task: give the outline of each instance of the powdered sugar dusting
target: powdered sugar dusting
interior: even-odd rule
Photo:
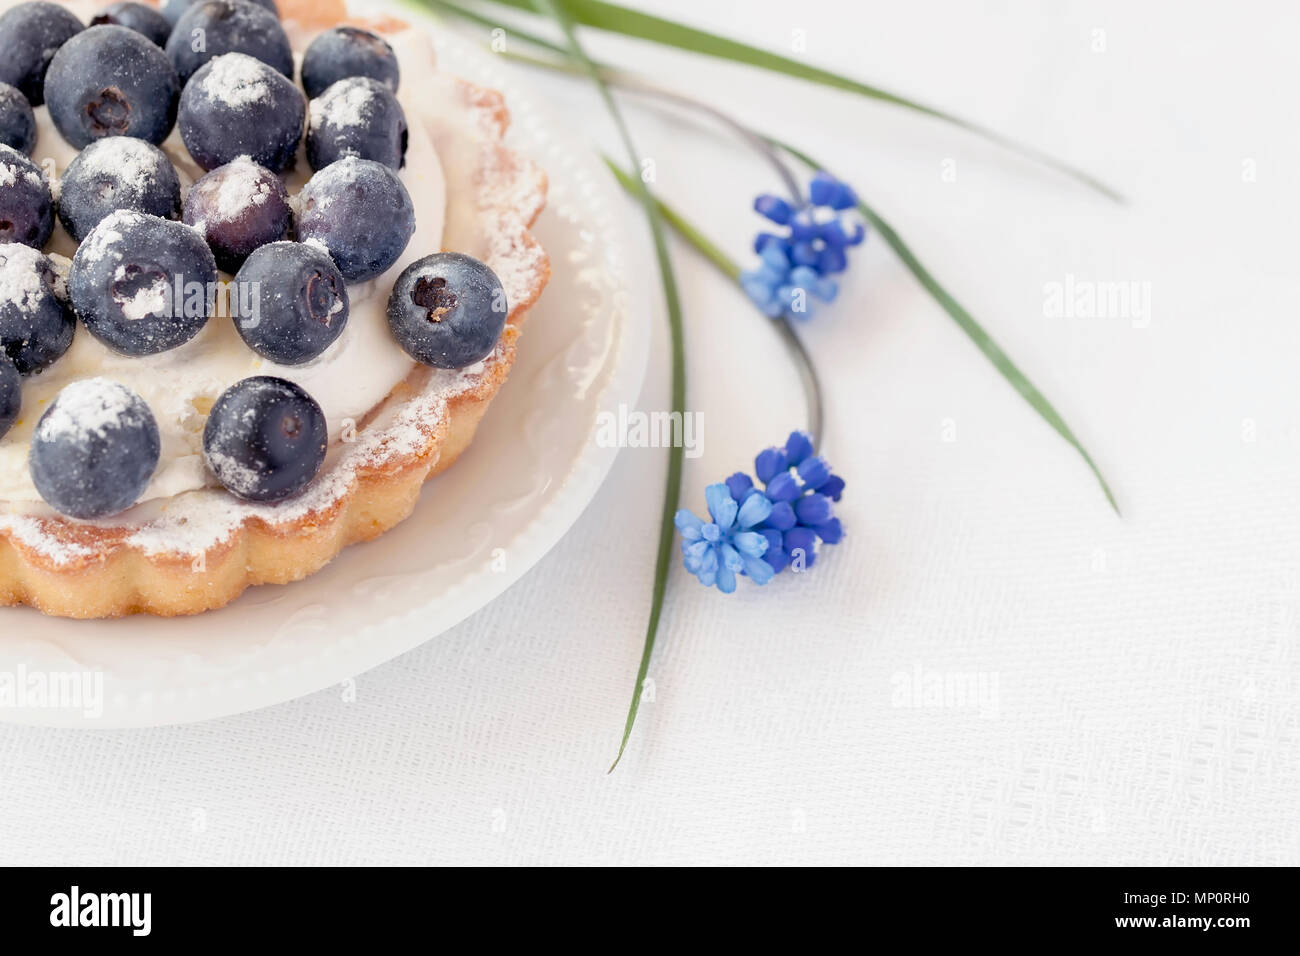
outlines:
[[[207,458],[213,471],[221,476],[223,483],[234,492],[241,495],[248,495],[255,491],[259,483],[259,475],[257,471],[232,457],[218,452],[207,452]]]
[[[110,255],[120,262],[123,256],[121,246],[124,239],[123,230],[130,228],[145,218],[144,214],[129,210],[117,210],[100,221],[77,249],[76,256],[88,264],[97,262]]]
[[[34,436],[41,442],[69,441],[79,445],[86,444],[96,437],[103,438],[112,430],[128,425],[138,424],[142,420],[141,403],[132,391],[119,383],[105,378],[92,378],[71,383],[63,389],[41,420]]]
[[[270,199],[273,189],[271,181],[272,174],[254,162],[250,156],[244,155],[237,158],[217,171],[218,175],[209,174],[192,188],[203,191],[205,198],[215,193],[215,201],[211,218],[217,222],[230,222],[240,217],[248,205],[263,205]],[[204,221],[193,224],[202,233],[210,222]]]
[[[207,72],[202,81],[201,90],[212,100],[235,109],[256,103],[269,101],[273,93],[270,77],[273,69],[253,57],[240,53],[229,53],[214,58],[204,68]]]
[[[315,173],[295,199],[300,213],[303,208],[313,208],[303,204],[314,203],[314,208],[320,213],[327,211],[333,204],[336,197],[346,195],[347,187],[363,175],[358,166],[363,162],[357,155],[347,155]]]
[[[71,258],[55,253],[49,253],[48,258],[53,270],[53,277],[52,286],[55,296],[61,301],[66,303],[68,299],[67,283],[71,265]]]
[[[373,111],[373,104],[377,94],[375,87],[376,81],[361,77],[353,77],[336,82],[310,103],[310,125],[314,130],[326,125],[339,129],[361,126]]]
[[[488,243],[487,253],[481,257],[500,278],[511,310],[538,286],[541,276],[549,267],[546,255],[531,239],[527,228],[545,204],[547,184],[544,172],[535,164],[502,144],[502,108],[498,93],[462,83],[460,93],[468,102],[470,117],[478,131],[470,143],[476,148],[473,160],[484,182],[493,184],[480,195],[480,215],[485,222],[483,233]]]
[[[16,307],[21,313],[35,313],[40,307],[50,287],[47,283],[52,273],[51,264],[40,251],[19,243],[0,244],[0,304]]]
[[[45,182],[37,167],[24,155],[6,144],[0,143],[0,187],[11,187],[17,185],[21,179],[34,186],[44,186]]]
[[[126,319],[136,321],[153,316],[162,316],[166,311],[171,298],[172,290],[166,279],[160,275],[152,283],[139,287],[129,299],[123,299],[114,294]],[[118,266],[114,276],[115,282],[123,282],[129,278],[126,266]]]
[[[117,178],[126,189],[138,195],[143,195],[153,184],[157,177],[159,166],[159,157],[155,148],[142,140],[125,136],[114,136],[98,140],[86,147],[74,161],[79,171],[95,176],[105,175]]]
[[[48,558],[56,565],[68,565],[94,556],[95,552],[91,547],[50,534],[42,521],[33,517],[20,515],[0,516],[0,530],[9,535],[18,543]]]

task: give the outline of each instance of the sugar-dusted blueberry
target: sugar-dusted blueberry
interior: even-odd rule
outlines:
[[[68,292],[71,305],[89,332],[112,349],[130,356],[153,355],[179,346],[193,338],[207,322],[218,272],[212,254],[197,232],[182,223],[123,209],[104,218],[87,237],[74,256],[68,278]]]
[[[38,167],[23,154],[6,145],[0,144],[0,242],[18,242],[37,248],[42,248],[49,238],[53,229],[54,205],[49,185]]]
[[[303,241],[315,239],[326,247],[348,282],[365,281],[384,273],[402,254],[415,230],[415,215],[411,198],[397,174],[383,164],[348,156],[315,173],[299,194],[298,238]]]
[[[39,251],[18,243],[2,243],[0,247],[0,350],[23,376],[42,372],[64,354],[72,343],[76,320],[57,292],[58,277],[52,261]]]
[[[131,507],[145,491],[160,459],[161,442],[156,420],[147,403],[136,392],[106,377],[78,380],[66,386],[42,416],[35,429],[29,452],[29,470],[37,490],[45,501],[62,514],[79,519],[105,518]]]
[[[278,501],[302,491],[319,472],[326,454],[328,439],[327,423],[320,405],[298,384],[278,377],[258,376],[238,381],[220,396],[210,412],[203,434],[203,445],[208,468],[227,489],[240,498],[261,502]]]
[[[112,4],[99,12],[90,21],[91,26],[109,24],[125,27],[143,35],[157,46],[162,47],[166,44],[173,25],[156,9],[138,2],[118,2]]]
[[[387,314],[390,327],[397,342],[410,355],[423,364],[446,369],[463,368],[483,359],[494,349],[506,322],[508,307],[502,283],[486,264],[467,255],[449,252],[432,254],[411,264],[399,277],[390,295]]]
[[[157,145],[165,139],[174,126],[181,85],[175,70],[163,51],[136,31],[115,24],[90,27],[66,42],[52,60],[45,80],[45,99],[52,120],[66,141],[79,149],[98,139],[111,136],[134,136]]]
[[[201,178],[190,188],[184,200],[183,221],[204,236],[221,269],[232,274],[238,271],[250,254],[258,248],[286,237],[292,225],[292,214],[286,189],[278,176],[244,156],[213,170]]]
[[[314,170],[319,170],[348,155],[379,162],[393,169],[403,167],[408,138],[408,129],[404,110],[390,89],[379,81],[366,77],[350,77],[336,82],[309,104],[309,121],[306,143],[308,160]]]
[[[72,37],[84,29],[81,21],[64,6],[46,2],[28,2],[12,7],[0,15],[0,81],[18,88],[35,108],[44,102],[43,87],[47,69],[57,50]]]
[[[134,137],[111,137],[91,143],[70,164],[62,177],[58,216],[68,233],[80,242],[107,216],[115,211],[125,209],[173,220],[180,215],[181,197],[179,178],[168,157],[156,146]]]
[[[307,103],[300,89],[281,74],[252,56],[232,52],[212,60],[196,72],[181,95],[179,126],[182,138],[194,161],[208,171],[244,156],[278,174],[291,166],[304,130]]]
[[[34,111],[24,95],[17,88],[5,83],[0,83],[0,144],[6,145],[23,154],[30,156],[35,145],[37,133]]]
[[[294,69],[292,51],[288,37],[275,14],[248,0],[204,0],[189,8],[179,19],[166,44],[165,48],[183,83],[209,61],[224,54],[243,53],[264,62],[292,81]]]
[[[384,83],[391,91],[396,92],[400,81],[400,70],[398,60],[392,46],[375,33],[352,26],[341,26],[322,33],[312,41],[305,52],[302,65],[302,82],[309,96],[315,98],[337,81],[349,77],[368,77]]]
[[[235,321],[241,337],[254,352],[276,363],[291,366],[306,363],[323,353],[342,333],[349,316],[349,298],[343,278],[330,256],[312,243],[277,242],[255,250],[238,272],[231,295],[240,305]]]
[[[166,0],[161,9],[161,13],[168,23],[174,26],[185,13],[196,4],[204,0]],[[275,0],[253,0],[257,5],[262,7],[279,17],[279,12]]]
[[[4,437],[16,421],[21,410],[22,398],[21,391],[22,381],[20,373],[6,355],[0,352],[0,438]]]

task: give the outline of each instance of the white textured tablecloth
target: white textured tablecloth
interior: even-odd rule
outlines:
[[[337,690],[237,718],[163,730],[85,733],[0,726],[0,863],[1300,863],[1300,256],[1300,128],[1292,121],[1299,15],[1288,4],[955,2],[672,3],[653,9],[787,51],[801,29],[809,59],[941,106],[1080,164],[1132,197],[1120,208],[970,135],[847,95],[635,44],[591,40],[594,51],[701,95],[835,163],[1061,409],[1111,480],[1125,512],[1118,520],[1078,459],[1003,382],[877,238],[856,257],[840,302],[805,330],[828,386],[828,455],[850,484],[840,510],[851,535],[807,575],[721,597],[675,567],[647,704],[622,768],[608,777],[637,663],[649,594],[664,462],[662,451],[624,450],[603,490],[564,542],[500,600],[451,632]],[[705,414],[704,454],[686,465],[686,503],[802,422],[801,393],[775,336],[707,265],[678,247],[688,326],[691,407]],[[721,131],[629,103],[639,148],[656,161],[659,190],[741,257],[760,221],[748,210],[754,194],[775,188],[768,170]],[[1150,312],[1112,318],[1052,317],[1044,304],[1053,283],[1149,282]],[[617,145],[595,96],[567,78],[535,81],[608,150]],[[658,327],[643,409],[667,404],[666,337]],[[954,691],[966,679],[983,695],[968,701]],[[657,294],[647,245],[643,288]]]

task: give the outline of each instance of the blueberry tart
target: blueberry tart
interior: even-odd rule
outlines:
[[[378,536],[410,515],[423,483],[457,461],[513,366],[522,320],[550,280],[549,260],[530,230],[546,201],[545,173],[503,143],[509,118],[502,96],[439,71],[426,29],[351,16],[342,0],[167,0],[162,4],[0,0],[0,452],[0,605],[28,605],[58,616],[185,615],[221,607],[255,584],[292,582],[315,573],[349,544]],[[207,50],[185,44],[181,28],[204,31]]]

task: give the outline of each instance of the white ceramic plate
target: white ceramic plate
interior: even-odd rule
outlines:
[[[496,598],[558,542],[596,493],[617,452],[595,442],[596,415],[638,396],[648,357],[650,319],[622,287],[623,244],[616,218],[617,187],[586,144],[568,133],[492,56],[441,30],[436,34],[440,68],[503,91],[512,114],[511,144],[539,161],[551,178],[548,206],[534,231],[552,258],[554,279],[527,321],[514,370],[483,421],[473,446],[448,472],[428,483],[413,517],[375,541],[349,548],[327,568],[301,583],[252,589],[225,609],[190,618],[79,622],[45,617],[28,609],[0,609],[0,685],[25,683],[28,689],[7,700],[0,686],[0,720],[30,724],[97,727],[156,726],[228,715],[287,701],[354,676],[435,637]],[[87,707],[42,705],[32,678],[102,673],[102,714],[87,713]]]

